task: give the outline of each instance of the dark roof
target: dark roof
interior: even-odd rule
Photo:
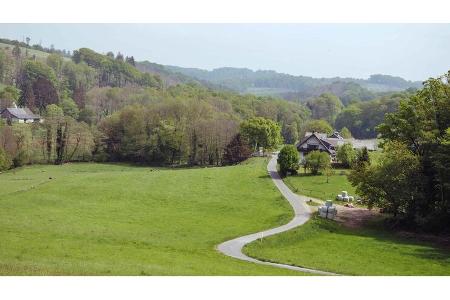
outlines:
[[[326,148],[331,149],[329,148],[334,147],[334,145],[327,140],[321,139],[320,140],[324,145]]]
[[[340,137],[334,137],[333,138],[334,134],[329,137],[326,136],[326,134],[314,132],[307,132],[304,137],[300,142],[296,144],[296,147],[299,151],[299,147],[309,140],[308,139],[314,136],[318,139],[321,144],[325,147],[330,154],[335,152],[335,150],[337,147],[347,143],[351,144],[354,149],[359,149],[365,147],[371,151],[377,150],[377,143],[378,145],[377,139],[373,139],[359,140],[353,138],[347,139],[342,138],[339,134]]]
[[[11,115],[19,119],[40,119],[40,116],[33,113],[30,109],[25,107],[26,108],[7,108],[3,111],[8,111]]]

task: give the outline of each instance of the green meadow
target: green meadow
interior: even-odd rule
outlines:
[[[0,173],[0,274],[5,275],[302,275],[298,272],[244,262],[225,256],[214,249],[219,243],[238,236],[259,231],[285,223],[292,217],[292,211],[273,184],[266,172],[266,159],[252,159],[242,165],[229,167],[185,169],[160,169],[114,164],[93,164],[89,163],[69,164],[61,166],[37,165]]]
[[[214,168],[173,169],[144,167],[116,164],[75,163],[61,166],[47,165],[36,165],[0,173],[0,275],[304,275],[303,273],[245,262],[230,258],[218,252],[215,247],[225,240],[284,224],[292,217],[292,211],[273,184],[266,171],[267,159],[255,158],[237,166]],[[314,217],[305,225],[290,231],[252,243],[244,249],[247,254],[261,259],[351,275],[450,275],[450,253],[436,246],[399,237],[377,226],[355,229],[346,228],[339,224]]]
[[[316,175],[314,176],[309,173],[304,173],[304,168],[299,168],[299,174],[292,176],[288,176],[282,180],[288,185],[291,190],[297,193],[322,200],[335,200],[336,196],[343,191],[347,191],[351,196],[357,196],[355,189],[347,179],[347,175],[350,171],[350,169],[334,169],[332,175],[328,177],[322,174]],[[380,159],[381,151],[376,151],[374,152],[370,152],[370,159],[373,164],[377,164]]]
[[[345,275],[450,275],[450,252],[446,249],[430,243],[420,242],[413,238],[401,237],[385,229],[380,225],[381,220],[374,220],[367,226],[363,228],[348,228],[334,221],[321,218],[314,214],[311,220],[304,225],[295,229],[251,243],[244,248],[244,252],[248,255],[264,260],[333,272]]]
[[[323,200],[335,200],[336,196],[343,191],[347,191],[351,195],[355,196],[355,190],[348,180],[346,175],[350,170],[336,169],[333,175],[329,176],[328,181],[326,175],[311,175],[310,173],[304,174],[303,171],[299,174],[292,176],[287,176],[283,181],[288,185],[290,189],[296,193]]]

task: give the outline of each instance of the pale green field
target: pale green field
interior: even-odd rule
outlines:
[[[287,222],[292,216],[291,209],[275,188],[267,174],[265,159],[253,159],[245,164],[232,167],[170,170],[107,164],[69,164],[62,166],[45,165],[28,167],[0,174],[0,274],[7,275],[29,274],[34,275],[266,275],[302,275],[302,273],[244,262],[224,256],[214,248],[220,243],[235,237],[273,227]]]

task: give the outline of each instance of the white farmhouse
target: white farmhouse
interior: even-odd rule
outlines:
[[[24,123],[41,122],[41,118],[40,116],[35,114],[28,108],[21,108],[15,107],[13,108],[7,108],[3,110],[0,114],[1,118],[7,120],[8,123],[12,123],[16,122],[20,123]]]
[[[311,132],[307,132],[304,137],[296,146],[296,147],[300,154],[300,160],[303,160],[304,156],[312,151],[317,150],[328,153],[330,156],[331,160],[335,160],[336,155],[336,151],[338,147],[348,143],[352,145],[354,149],[361,149],[366,147],[368,151],[374,151],[378,149],[376,139],[370,139],[360,140],[352,138],[348,139],[344,139],[338,132],[336,132],[329,136],[324,133]]]

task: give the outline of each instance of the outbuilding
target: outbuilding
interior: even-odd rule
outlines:
[[[21,123],[26,123],[41,122],[41,118],[40,116],[33,113],[29,108],[25,107],[23,108],[19,107],[16,107],[12,108],[7,108],[2,111],[1,111],[0,115],[2,119],[6,119],[8,123],[12,123],[16,122]]]

